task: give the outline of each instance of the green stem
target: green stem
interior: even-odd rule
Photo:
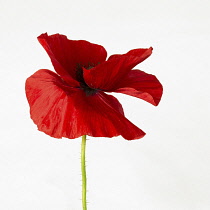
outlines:
[[[82,179],[82,202],[83,210],[87,210],[86,197],[86,171],[85,160],[85,156],[86,140],[86,135],[84,135],[82,136],[81,151],[81,163]]]

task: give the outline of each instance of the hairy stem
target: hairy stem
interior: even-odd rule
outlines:
[[[84,135],[82,136],[81,151],[81,163],[82,179],[82,204],[83,210],[87,210],[86,194],[86,172],[85,157],[86,141],[86,135]]]

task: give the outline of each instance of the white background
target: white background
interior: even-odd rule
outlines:
[[[164,94],[161,102],[157,108],[139,99],[120,94],[114,94],[123,105],[127,118],[146,132],[146,137],[140,140],[129,142],[120,137],[110,139],[89,137],[87,144],[88,210],[210,210],[210,185],[209,181],[210,173],[210,139],[209,135],[210,123],[210,52],[210,2],[206,0],[131,0],[127,1],[119,0],[80,0],[76,1],[70,0],[47,1],[43,0],[13,0],[0,0],[0,86],[1,100],[0,123],[0,210],[81,210],[80,139],[71,140],[67,139],[60,140],[52,138],[37,130],[29,115],[29,109],[24,90],[25,80],[38,69],[45,68],[53,70],[51,63],[45,51],[35,38],[42,33],[48,32],[48,34],[59,33],[67,35],[71,39],[83,39],[103,45],[107,50],[109,55],[116,53],[125,53],[131,49],[153,47],[153,55],[137,67],[142,70],[156,75],[164,87]]]

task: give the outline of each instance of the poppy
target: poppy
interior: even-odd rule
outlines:
[[[135,66],[143,61],[150,56],[152,52],[152,48],[144,49],[135,49],[123,54],[117,54],[110,56],[106,61],[107,53],[103,46],[97,45],[84,40],[69,40],[65,35],[55,34],[50,36],[46,33],[39,36],[38,40],[49,56],[56,72],[56,73],[46,69],[41,69],[36,72],[26,80],[26,94],[30,107],[30,114],[32,119],[37,126],[39,130],[53,137],[58,138],[66,137],[72,139],[85,135],[96,137],[112,137],[120,135],[124,138],[128,140],[138,139],[144,136],[144,132],[132,123],[125,117],[122,106],[116,98],[108,94],[111,92],[122,93],[142,99],[157,107],[162,95],[162,85],[154,75],[148,74],[140,70],[132,70]]]

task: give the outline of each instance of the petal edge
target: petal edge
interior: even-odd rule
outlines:
[[[139,98],[148,102],[155,106],[157,106],[158,105],[160,101],[162,96],[163,90],[162,84],[159,81],[154,75],[150,74],[148,74],[140,70],[131,70],[122,82],[119,84],[119,88],[113,92],[122,93],[129,95]]]

